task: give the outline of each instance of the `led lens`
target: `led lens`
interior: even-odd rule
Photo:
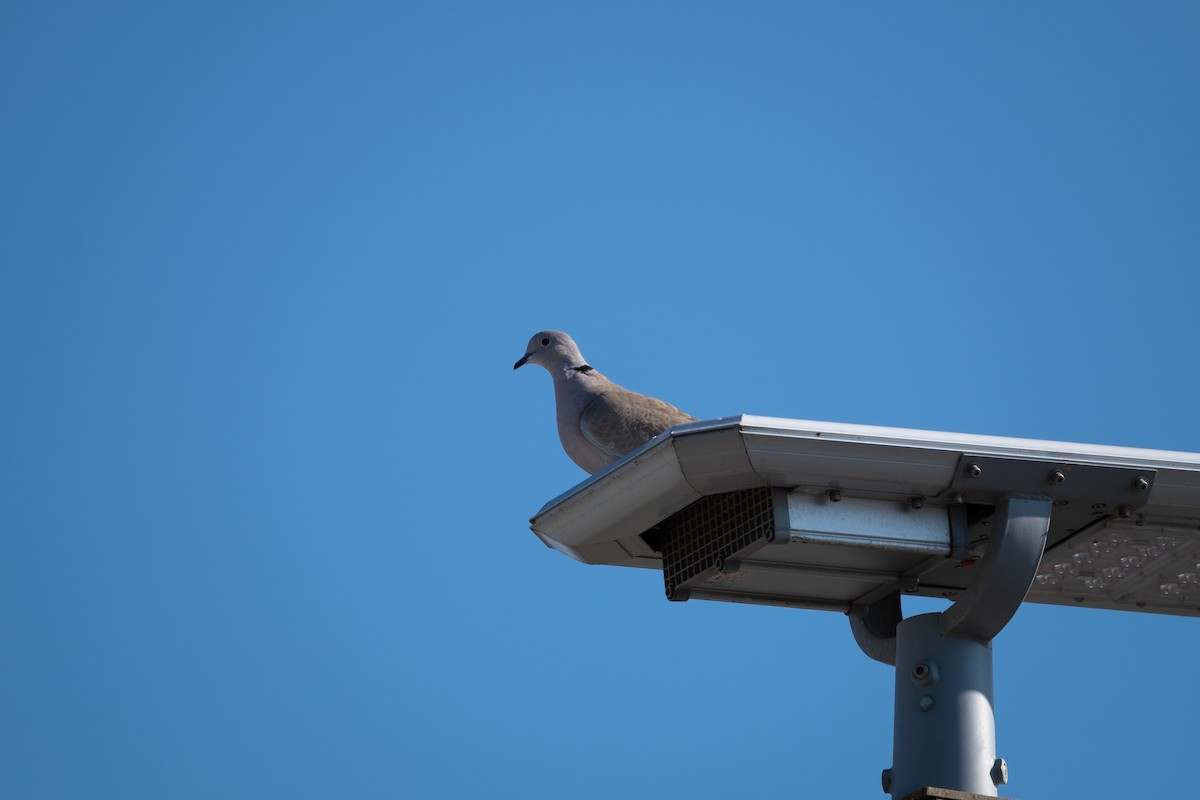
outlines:
[[[1141,524],[1111,519],[1099,529],[1093,528],[1066,541],[1045,554],[1029,594],[1029,600],[1043,599],[1057,603],[1060,595],[1080,597],[1099,606],[1157,611],[1186,608],[1192,611],[1200,608],[1200,533],[1165,522],[1156,525],[1144,520]]]

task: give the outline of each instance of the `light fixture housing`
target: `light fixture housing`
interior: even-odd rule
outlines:
[[[672,600],[705,599],[855,612],[896,591],[953,600],[969,588],[987,548],[997,501],[1006,496],[1049,497],[1054,504],[1044,555],[1026,601],[1200,617],[1200,454],[748,416],[738,416],[686,424],[672,429],[545,505],[531,520],[531,528],[547,545],[585,563],[662,569],[666,594]]]

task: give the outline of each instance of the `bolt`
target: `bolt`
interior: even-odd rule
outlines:
[[[923,504],[923,498],[919,496],[913,496],[909,500],[911,507],[915,510],[922,508]]]
[[[932,697],[927,695],[921,698],[918,703],[918,707],[920,711],[925,712],[931,711],[934,705],[934,701]]]
[[[1008,783],[1009,777],[1008,768],[1006,762],[1003,758],[997,758],[994,763],[990,772],[990,776],[993,783],[997,786],[1003,785]]]
[[[1128,518],[1132,515],[1132,510],[1130,506],[1126,505],[1122,505],[1117,508],[1118,514],[1121,518]]]
[[[842,494],[841,490],[837,489],[833,489],[828,492],[828,499],[832,502],[839,502],[842,498]]]
[[[723,556],[717,556],[713,562],[713,566],[717,572],[722,573],[725,571],[726,561]]]
[[[951,499],[952,505],[956,506],[960,506],[964,504],[965,499],[962,493],[954,493]]]
[[[982,473],[982,468],[976,463],[971,463],[965,468],[964,473],[968,478],[978,478]]]
[[[1054,470],[1049,473],[1047,480],[1051,484],[1062,484],[1066,479],[1066,475],[1060,470]]]
[[[914,684],[929,687],[937,683],[938,679],[938,669],[935,663],[929,662],[919,662],[912,667],[911,674],[911,678]]]
[[[891,792],[893,777],[893,772],[891,768],[882,770],[881,779],[882,789],[885,794],[890,794]]]
[[[1143,476],[1137,476],[1132,482],[1132,488],[1136,491],[1145,491],[1149,486],[1148,480]]]

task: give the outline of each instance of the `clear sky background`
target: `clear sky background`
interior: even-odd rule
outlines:
[[[1200,6],[1190,2],[887,3],[33,2],[0,5],[0,797],[19,798],[881,797],[878,772],[891,763],[892,671],[860,653],[841,614],[664,600],[658,573],[581,565],[541,545],[526,522],[544,503],[586,477],[559,448],[549,379],[539,368],[511,370],[533,331],[561,327],[610,378],[706,418],[743,413],[1200,452],[1196,347],[1200,331]],[[1195,794],[1200,620],[1028,605],[996,640],[998,747],[1012,769],[1007,794],[1027,800]]]

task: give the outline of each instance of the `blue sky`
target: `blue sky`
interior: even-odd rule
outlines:
[[[580,565],[540,545],[526,522],[544,503],[584,478],[557,444],[548,376],[511,367],[536,329],[569,330],[593,365],[626,386],[663,397],[699,417],[750,414],[1200,451],[1196,414],[1200,215],[1200,12],[1193,3],[157,3],[38,3],[0,7],[0,315],[4,376],[0,434],[0,796],[18,798],[318,798],[874,796],[891,757],[891,671],[860,654],[841,615],[663,599],[658,574]],[[1027,605],[996,641],[998,745],[1022,799],[1192,794],[1200,649],[1196,620]]]

